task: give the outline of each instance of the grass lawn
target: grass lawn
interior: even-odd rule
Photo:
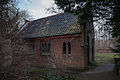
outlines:
[[[97,65],[98,63],[98,65],[104,63],[114,63],[114,59],[115,53],[99,53],[95,55],[95,60]]]

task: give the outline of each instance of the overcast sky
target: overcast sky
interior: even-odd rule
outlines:
[[[55,2],[52,0],[19,0],[19,2],[18,6],[20,9],[27,10],[30,15],[35,19],[37,19],[48,16],[53,15],[55,14],[51,14],[45,9],[47,8],[51,7],[49,6],[51,5]]]

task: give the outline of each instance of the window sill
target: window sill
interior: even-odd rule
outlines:
[[[50,53],[45,52],[43,52],[39,54],[41,55],[39,56],[50,56]]]
[[[30,52],[30,53],[27,54],[29,55],[34,55],[34,52]]]
[[[68,54],[68,57],[72,56],[70,55],[72,54]]]

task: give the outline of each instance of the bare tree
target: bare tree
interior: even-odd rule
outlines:
[[[64,52],[60,52],[64,50],[60,50],[56,51],[61,45],[60,46],[61,43],[58,42],[60,41],[56,39],[54,42],[54,44],[57,44],[51,48],[53,48],[53,50],[52,50],[49,58],[50,64],[50,66],[51,64],[54,69],[55,69],[55,73],[60,75],[63,76],[68,68],[70,67],[72,58],[70,55],[72,54],[68,54],[68,53],[67,49],[65,55]],[[73,38],[72,38],[67,42],[70,42],[75,39]],[[62,45],[62,46],[63,46],[64,45]],[[66,45],[66,47],[67,47],[67,46]],[[69,57],[69,58],[68,59],[68,57]]]
[[[24,11],[20,11],[20,10],[16,8],[14,4],[15,4],[13,0],[1,0],[0,3],[0,14],[1,12],[0,19],[0,71],[1,69],[0,75],[0,79],[3,80],[21,80],[21,79],[26,77],[25,72],[26,74],[26,69],[28,61],[27,62],[28,55],[27,55],[29,50],[27,48],[27,43],[18,36],[19,26],[21,25],[21,21],[27,18],[28,17],[26,12]]]
[[[61,55],[63,54],[56,53],[52,53],[50,58],[50,62],[53,66],[53,68],[55,68],[56,73],[61,75],[65,75],[64,74],[66,68],[67,62],[65,61],[63,56]]]

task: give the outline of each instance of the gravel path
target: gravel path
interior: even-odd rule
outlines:
[[[104,64],[106,63],[102,64],[94,69],[93,69],[89,71],[82,74],[85,74],[98,73],[106,72],[113,71],[114,65],[115,64],[109,63]]]
[[[120,80],[120,75],[118,76],[113,72],[114,64],[108,63],[104,64],[102,64],[98,66],[94,69],[91,70],[87,72],[85,72],[78,74],[75,75],[77,79],[78,77],[78,80]]]
[[[87,74],[76,74],[76,76],[77,80],[120,80],[120,75],[118,76],[116,76],[114,72],[110,71],[108,72],[103,72],[99,73]]]

